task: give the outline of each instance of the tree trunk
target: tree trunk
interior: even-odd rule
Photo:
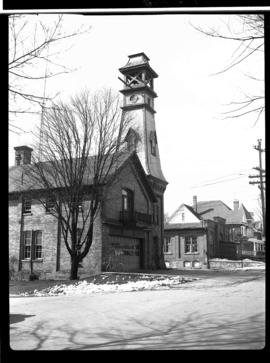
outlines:
[[[78,255],[71,255],[71,265],[70,276],[70,280],[78,280],[78,272],[79,260],[77,256]]]
[[[162,269],[166,269],[166,265],[165,263],[164,256],[165,255],[161,254],[158,259],[158,264],[159,264],[158,268],[164,270]]]

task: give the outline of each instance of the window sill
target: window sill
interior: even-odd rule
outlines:
[[[34,214],[31,212],[23,212],[23,216],[31,216]]]
[[[32,262],[43,262],[43,259],[41,258],[39,259],[32,260]],[[20,261],[25,262],[29,262],[30,264],[31,260],[29,259],[23,259]]]
[[[183,254],[188,255],[198,255],[201,253],[197,252],[186,252]]]
[[[172,255],[174,253],[170,252],[164,252],[164,255]]]

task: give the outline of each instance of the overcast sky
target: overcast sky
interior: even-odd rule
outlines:
[[[46,92],[48,96],[58,92],[63,99],[89,88],[93,92],[103,87],[119,91],[123,86],[118,79],[119,73],[118,68],[126,64],[129,54],[144,52],[150,59],[150,66],[160,75],[155,81],[155,90],[158,96],[155,102],[156,115],[155,120],[163,173],[169,183],[164,197],[165,211],[170,215],[182,202],[191,205],[193,195],[197,195],[198,201],[213,200],[221,200],[232,208],[234,199],[238,199],[251,211],[255,211],[258,205],[259,188],[249,184],[248,175],[257,173],[252,168],[258,166],[258,153],[253,147],[260,137],[264,148],[264,116],[254,125],[256,119],[255,115],[248,115],[239,119],[224,119],[224,112],[229,110],[226,104],[243,99],[243,92],[256,94],[263,92],[264,82],[251,80],[246,74],[262,77],[264,71],[263,58],[260,53],[245,63],[222,74],[212,75],[228,65],[237,46],[235,41],[217,39],[206,36],[194,29],[191,24],[205,28],[217,26],[221,29],[227,24],[238,25],[236,17],[232,15],[196,15],[177,14],[173,15],[154,15],[92,16],[66,15],[65,25],[69,30],[83,23],[92,26],[89,33],[73,40],[71,49],[61,55],[60,62],[72,68],[78,68],[75,72],[49,79],[46,85]],[[21,134],[9,133],[9,149],[10,165],[14,165],[14,146],[25,145],[31,146],[32,134],[13,128]],[[31,131],[40,121],[40,116],[19,116],[11,122],[26,131]]]

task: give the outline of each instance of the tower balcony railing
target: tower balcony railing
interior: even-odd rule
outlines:
[[[124,224],[135,225],[139,223],[145,224],[147,225],[152,224],[152,215],[135,211],[120,211],[120,222],[122,222]]]

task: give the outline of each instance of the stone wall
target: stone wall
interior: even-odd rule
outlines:
[[[20,253],[20,238],[21,226],[23,231],[42,231],[42,258],[33,261],[33,271],[38,275],[40,279],[64,279],[69,277],[70,267],[70,255],[66,247],[61,233],[60,254],[60,268],[57,272],[57,250],[58,228],[58,222],[56,218],[49,213],[46,212],[44,206],[37,200],[32,200],[31,213],[20,216],[22,207],[21,198],[10,198],[9,205],[9,255],[12,262],[11,269],[13,278],[28,279],[30,272],[30,260],[21,259],[21,268],[19,267]],[[79,268],[79,276],[84,277],[101,272],[101,246],[102,242],[101,221],[100,215],[98,215],[95,221],[94,227],[93,242],[89,252],[82,263],[83,267]]]

